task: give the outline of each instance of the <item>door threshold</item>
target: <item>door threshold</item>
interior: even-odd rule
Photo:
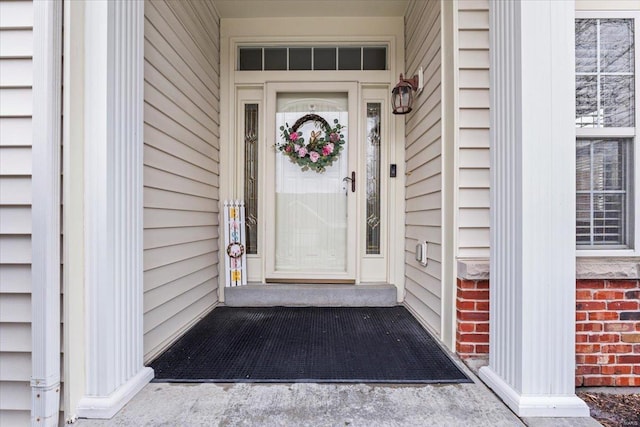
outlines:
[[[240,307],[263,306],[350,306],[354,307],[371,306],[393,306],[397,304],[397,288],[391,284],[381,285],[366,285],[362,286],[351,284],[308,284],[304,285],[294,284],[273,283],[269,284],[249,284],[245,286],[224,287],[224,305]]]
[[[266,278],[264,283],[271,284],[355,284],[355,280],[351,279],[294,279],[286,278],[288,279],[270,278]]]

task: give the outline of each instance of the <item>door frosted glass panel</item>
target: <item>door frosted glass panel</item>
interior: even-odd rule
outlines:
[[[351,189],[343,179],[348,173],[348,146],[347,133],[343,132],[346,142],[343,150],[337,160],[323,172],[319,173],[311,170],[304,171],[281,152],[276,152],[276,198],[276,241],[275,270],[279,272],[300,272],[302,277],[304,272],[319,273],[347,272],[347,191]],[[276,120],[276,140],[281,142],[279,126],[291,126],[304,115],[311,113],[321,115],[331,126],[336,118],[342,126],[348,127],[347,94],[285,94],[278,94]],[[308,143],[310,131],[324,131],[313,122],[307,122],[298,129]]]

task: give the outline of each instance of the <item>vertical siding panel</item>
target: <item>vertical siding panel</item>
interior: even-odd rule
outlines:
[[[489,2],[485,0],[466,0],[458,3],[458,74],[459,120],[458,125],[459,147],[458,194],[459,206],[458,258],[489,258],[489,184],[488,180],[490,163],[489,156],[489,20]]]
[[[30,417],[31,338],[31,220],[31,145],[32,137],[31,114],[32,105],[33,5],[31,1],[0,1],[0,87],[0,165],[0,252],[0,277],[0,389],[0,425],[28,425]]]
[[[217,303],[218,260],[219,112],[219,18],[207,2],[190,0],[181,2],[169,1],[145,1],[145,26],[144,195],[144,359],[149,361],[181,335],[186,329]]]
[[[406,264],[406,296],[405,303],[409,309],[435,332],[440,334],[441,324],[441,252],[442,228],[441,219],[442,203],[441,76],[441,56],[440,1],[417,1],[411,2],[405,20],[405,47],[407,74],[415,72],[421,66],[425,71],[425,86],[423,91],[415,101],[413,112],[406,116],[406,198],[405,236],[406,242],[405,260]],[[421,241],[429,242],[428,256],[429,260],[428,266],[424,267],[415,261],[415,244]]]

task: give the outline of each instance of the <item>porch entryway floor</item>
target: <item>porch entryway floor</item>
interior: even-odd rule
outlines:
[[[429,335],[403,306],[389,307],[253,307],[249,308],[223,307],[215,309],[151,364],[155,372],[155,382],[261,382],[408,383],[458,383],[471,381],[446,354],[434,338]]]
[[[341,426],[456,427],[513,427],[527,425],[531,427],[599,427],[599,423],[591,418],[541,418],[520,420],[470,371],[464,370],[473,379],[473,383],[433,385],[319,384],[306,383],[286,384],[218,384],[150,383],[139,393],[111,420],[80,420],[74,425],[86,427],[228,426],[292,426],[334,427]]]
[[[447,354],[472,382],[466,383],[432,384],[390,384],[280,383],[276,384],[244,383],[172,383],[154,382],[147,385],[111,420],[77,420],[78,427],[129,426],[144,427],[167,426],[416,426],[435,426],[466,427],[473,426],[510,427],[527,425],[533,427],[595,427],[601,425],[592,418],[530,418],[520,419],[475,376],[480,365],[472,366],[472,371],[453,355]]]

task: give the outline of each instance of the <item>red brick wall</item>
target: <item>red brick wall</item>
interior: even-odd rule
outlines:
[[[577,280],[576,288],[576,386],[640,386],[640,280]],[[457,279],[457,318],[456,351],[462,358],[474,357],[486,355],[489,349],[489,284],[487,280],[475,281]]]
[[[576,386],[640,386],[640,281],[634,280],[578,280],[576,296]]]
[[[456,310],[457,314],[456,347],[456,352],[462,357],[478,356],[489,352],[489,280],[483,280],[477,281],[457,279],[457,289]]]

